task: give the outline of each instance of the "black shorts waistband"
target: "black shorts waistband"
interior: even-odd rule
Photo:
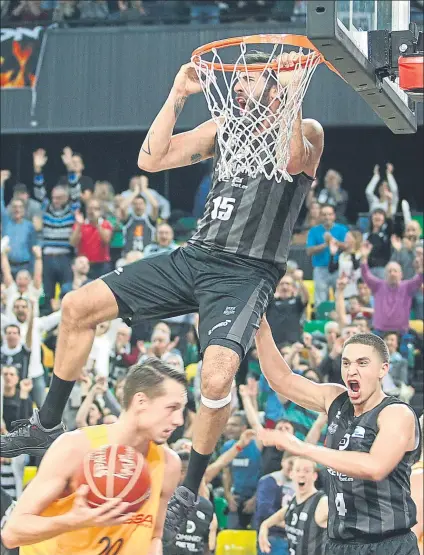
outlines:
[[[377,534],[371,534],[365,535],[352,539],[339,540],[331,538],[329,538],[329,541],[336,545],[357,544],[363,544],[380,543],[401,536],[405,535],[410,534],[411,530],[407,529],[401,529],[403,530],[394,531],[383,535]]]

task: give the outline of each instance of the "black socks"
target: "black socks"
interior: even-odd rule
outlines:
[[[210,459],[212,455],[204,455],[197,453],[193,448],[191,453],[186,477],[184,481],[183,485],[190,490],[197,496],[201,483],[202,479],[209,464]]]
[[[66,381],[53,374],[49,390],[45,401],[39,413],[40,422],[44,428],[49,429],[53,428],[61,422],[63,412],[74,385],[76,381]]]

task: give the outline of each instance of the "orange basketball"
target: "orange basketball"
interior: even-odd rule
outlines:
[[[91,507],[98,507],[109,499],[119,497],[125,502],[130,503],[126,512],[135,512],[149,499],[151,482],[149,467],[143,456],[130,446],[120,445],[108,445],[89,453],[85,456],[77,480],[79,484],[87,484],[90,490],[86,499]]]

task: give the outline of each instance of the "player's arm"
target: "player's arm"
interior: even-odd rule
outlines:
[[[78,455],[78,446],[82,443],[81,432],[74,432],[65,435],[56,440],[47,452],[43,459],[36,475],[20,497],[2,533],[2,540],[5,546],[10,549],[47,540],[66,532],[92,526],[101,526],[121,524],[127,521],[132,515],[121,516],[126,509],[128,505],[116,498],[95,509],[90,508],[86,501],[87,488],[83,485],[77,494],[72,509],[66,513],[57,516],[45,517],[40,515],[50,504],[60,498],[78,467],[81,459]]]
[[[188,97],[201,91],[201,87],[193,64],[189,63],[182,66],[175,79],[173,86],[165,103],[151,126],[139,152],[138,163],[139,168],[151,172],[155,172],[196,163],[213,156],[213,151],[216,132],[216,124],[210,120],[191,131],[173,136],[174,127]]]
[[[264,430],[261,435],[265,445],[276,445],[278,449],[287,450],[293,454],[307,457],[322,465],[330,467],[337,471],[350,477],[364,480],[381,481],[389,475],[402,459],[406,452],[414,449],[415,431],[415,418],[411,409],[404,405],[392,405],[383,409],[378,418],[377,422],[379,431],[369,453],[350,451],[336,450],[304,443],[291,434],[273,430]]]
[[[412,472],[410,480],[411,488],[411,494],[412,498],[415,503],[417,512],[416,517],[417,523],[412,529],[412,533],[413,531],[419,540],[424,534],[424,495],[423,474],[422,470],[418,470]],[[420,555],[423,555],[422,546],[422,541],[419,547],[420,551]]]
[[[275,344],[270,327],[265,317],[262,321],[256,337],[256,344],[258,352],[260,365],[263,373],[272,389],[279,394],[307,409],[319,412],[327,412],[333,400],[341,394],[347,389],[337,384],[316,384],[300,375],[294,374],[282,356]]]
[[[255,430],[249,429],[242,433],[238,441],[233,444],[231,448],[226,451],[215,461],[207,467],[204,478],[205,478],[206,483],[210,483],[218,474],[234,460],[237,456],[256,436]]]
[[[322,528],[327,528],[328,516],[328,496],[323,496],[320,500],[316,508],[314,517],[317,525]]]
[[[181,462],[179,456],[167,447],[165,451],[166,462],[165,466],[163,486],[160,499],[155,526],[148,555],[163,555],[162,536],[168,503],[178,484],[181,474]]]
[[[284,527],[284,521],[288,506],[286,506],[281,509],[262,522],[259,532],[258,539],[259,546],[262,552],[269,553],[271,548],[271,545],[268,538],[269,534],[269,528],[276,526]]]

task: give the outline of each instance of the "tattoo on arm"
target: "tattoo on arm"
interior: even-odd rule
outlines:
[[[201,161],[202,157],[203,156],[199,153],[196,153],[191,156],[191,164],[194,164],[200,161]]]
[[[148,155],[151,155],[150,140],[150,133],[148,133],[147,138],[147,151],[142,144],[141,150]]]
[[[187,96],[183,96],[176,99],[178,100],[175,101],[174,108],[175,117],[177,120],[182,110],[184,105],[187,98]]]

